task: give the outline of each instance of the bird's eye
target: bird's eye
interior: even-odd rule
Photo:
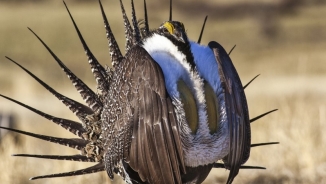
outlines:
[[[163,28],[163,32],[165,33],[169,33],[168,29],[167,28]]]

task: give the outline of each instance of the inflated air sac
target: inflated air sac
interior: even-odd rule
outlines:
[[[217,132],[219,126],[220,118],[219,110],[216,96],[211,86],[206,82],[204,84],[205,96],[207,112],[208,125],[210,132],[210,134],[213,134]]]
[[[177,86],[180,96],[181,102],[182,102],[185,113],[185,116],[190,129],[191,129],[192,133],[195,134],[198,128],[198,123],[199,119],[198,115],[198,111],[195,99],[193,94],[189,87],[187,86],[183,80],[179,80],[177,84]]]

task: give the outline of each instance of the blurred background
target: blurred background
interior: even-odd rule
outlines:
[[[244,183],[326,183],[326,29],[326,0],[206,0],[202,1],[190,0],[173,0],[173,19],[183,22],[191,39],[197,40],[205,16],[209,15],[201,44],[207,44],[211,39],[219,42],[227,50],[237,45],[231,57],[244,85],[258,74],[261,74],[246,90],[250,116],[254,117],[273,109],[280,109],[252,124],[252,143],[279,141],[279,145],[252,148],[251,156],[246,165],[257,165],[266,167],[266,170],[241,170],[234,182],[235,184]],[[79,40],[62,2],[55,0],[0,0],[0,94],[6,95],[52,115],[69,119],[77,120],[65,106],[24,72],[3,56],[8,56],[24,66],[61,93],[78,101],[82,100],[58,65],[36,38],[28,31],[27,27],[33,29],[71,70],[95,90],[96,86]],[[36,184],[51,183],[111,183],[105,173],[55,179],[44,179],[30,182],[29,177],[79,169],[89,166],[91,164],[66,161],[56,161],[28,158],[11,157],[15,153],[46,154],[78,154],[74,150],[28,137],[2,131],[0,131],[0,173],[1,183],[15,184],[28,183]],[[94,0],[65,0],[69,7],[87,43],[99,61],[104,65],[111,66],[105,32],[98,2]],[[0,102],[0,126],[9,126],[24,130],[47,135],[63,137],[72,137],[66,131],[28,110],[2,98]],[[124,45],[123,25],[118,0],[102,0],[111,26],[123,51]],[[155,28],[168,18],[168,0],[147,0],[151,28]],[[222,169],[214,169],[204,183],[225,183],[229,171]],[[143,18],[143,1],[135,1],[138,18]],[[130,1],[124,0],[127,11],[130,15]],[[115,177],[114,183],[121,183],[120,177]]]

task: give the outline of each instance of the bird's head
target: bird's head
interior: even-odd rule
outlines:
[[[166,21],[157,29],[157,33],[168,38],[173,42],[175,43],[186,44],[188,43],[188,38],[185,29],[184,24],[180,22],[176,21]]]

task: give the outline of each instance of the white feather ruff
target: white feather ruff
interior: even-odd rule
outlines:
[[[199,75],[196,71],[192,71],[190,65],[186,60],[186,56],[181,52],[178,49],[170,40],[163,36],[154,33],[153,36],[143,41],[143,47],[160,66],[164,74],[166,87],[169,94],[172,98],[180,128],[181,140],[182,140],[185,162],[187,166],[193,167],[201,165],[205,165],[213,163],[222,158],[228,153],[228,142],[227,136],[220,136],[223,135],[228,134],[227,130],[224,126],[226,119],[225,110],[220,112],[220,117],[224,123],[220,131],[212,135],[210,134],[207,121],[207,116],[206,105],[203,86],[203,81],[201,77],[208,81],[216,93],[220,91],[219,83],[217,66],[214,55],[211,56],[212,52],[209,48],[205,48],[198,45],[191,44],[192,51],[194,55],[196,66],[197,64]],[[181,78],[191,90],[195,98],[197,106],[199,118],[199,125],[196,134],[193,135],[186,121],[185,114],[180,98],[177,87],[177,83]],[[217,95],[217,100],[225,106],[224,100],[221,95]],[[208,59],[207,66],[203,63]],[[214,59],[215,65],[211,64]]]

